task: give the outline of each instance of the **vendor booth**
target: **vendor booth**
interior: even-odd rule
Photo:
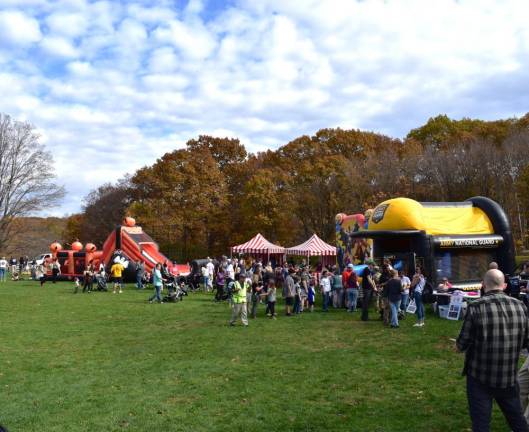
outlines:
[[[285,252],[285,248],[274,244],[269,241],[259,233],[254,237],[245,243],[231,247],[231,254],[247,254],[255,258],[261,259],[264,262],[272,261],[274,265],[282,264]]]
[[[307,241],[299,245],[286,249],[286,255],[301,256],[309,258],[313,256],[321,257],[321,262],[323,266],[329,266],[335,264],[336,260],[336,247],[326,243],[315,234],[313,234]]]
[[[463,202],[420,203],[406,198],[398,198],[385,201],[376,207],[367,222],[367,230],[349,233],[351,239],[362,238],[373,240],[372,258],[379,262],[386,258],[397,264],[409,275],[413,274],[416,266],[420,266],[434,289],[445,276],[456,290],[468,291],[479,291],[483,275],[487,270],[490,262],[495,261],[506,275],[512,275],[515,268],[515,250],[509,221],[504,211],[496,202],[484,197],[475,197]]]

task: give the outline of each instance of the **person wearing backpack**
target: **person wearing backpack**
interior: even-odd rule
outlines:
[[[358,278],[356,273],[354,270],[353,264],[348,264],[348,265],[342,276],[343,283],[346,290],[347,302],[348,308],[348,312],[354,312],[356,309],[359,291]]]

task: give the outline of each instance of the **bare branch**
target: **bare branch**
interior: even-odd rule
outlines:
[[[0,113],[0,249],[4,248],[12,236],[16,234],[16,227],[13,222],[17,219],[56,205],[64,195],[64,189],[55,183],[55,176],[52,156],[39,141],[39,136],[35,131],[33,126],[28,123],[12,120],[10,116]]]

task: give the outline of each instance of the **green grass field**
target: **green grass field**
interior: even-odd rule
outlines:
[[[257,320],[251,320],[249,328],[227,326],[230,310],[226,304],[215,304],[207,294],[192,294],[179,304],[147,304],[148,291],[136,291],[131,285],[120,295],[109,293],[73,294],[72,283],[46,284],[42,289],[33,281],[0,283],[1,342],[0,347],[0,420],[11,432],[96,431],[455,431],[470,430],[463,379],[460,375],[464,356],[453,352],[451,339],[457,336],[461,324],[428,316],[425,328],[413,328],[414,318],[409,315],[398,330],[385,329],[380,321],[360,322],[359,316],[340,311],[306,313],[299,316],[267,319],[261,307]],[[493,416],[493,430],[508,430],[501,414],[496,409]]]

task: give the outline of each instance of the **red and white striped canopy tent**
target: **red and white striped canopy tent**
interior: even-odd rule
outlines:
[[[235,246],[231,247],[232,253],[237,253],[258,254],[262,255],[279,254],[285,254],[285,248],[274,244],[270,242],[259,233],[255,237],[245,243]]]
[[[290,248],[286,248],[286,254],[289,255],[308,256],[306,257],[314,256],[318,256],[327,257],[336,256],[336,247],[329,244],[325,242],[321,239],[314,233],[308,240],[301,244]]]

